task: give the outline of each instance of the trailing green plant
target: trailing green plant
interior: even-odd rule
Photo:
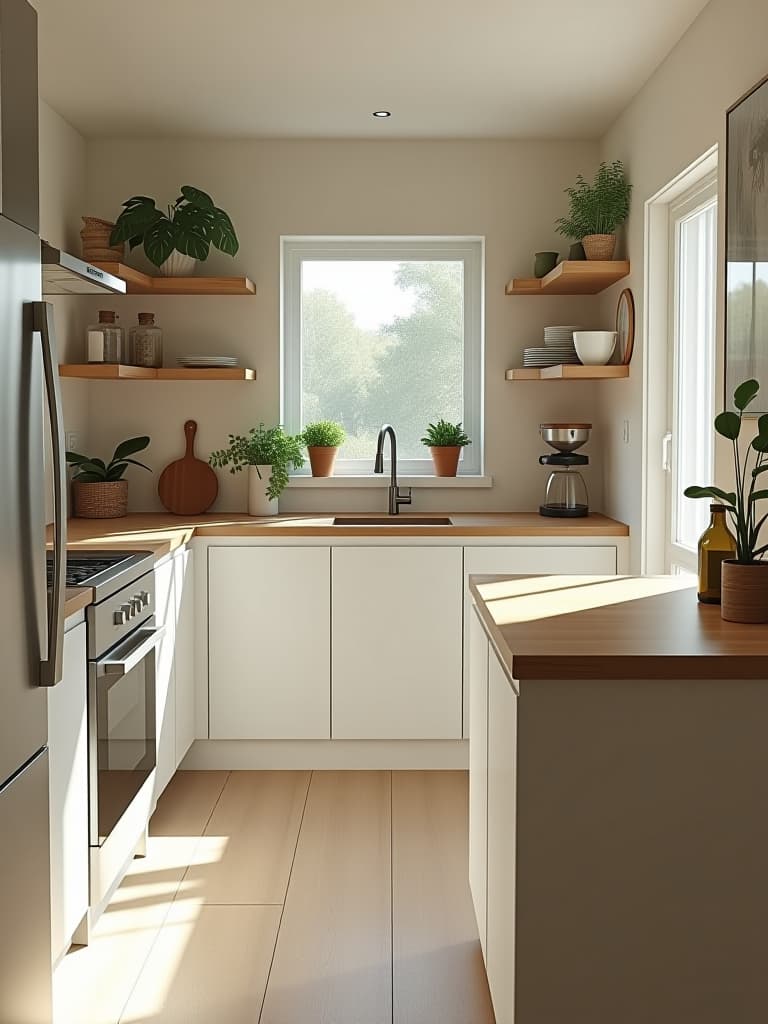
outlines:
[[[343,427],[335,421],[324,420],[305,426],[302,436],[304,445],[308,447],[340,447],[346,439],[346,433]]]
[[[458,446],[462,447],[472,443],[462,426],[461,422],[454,425],[443,419],[439,419],[436,423],[429,424],[424,437],[421,438],[421,443],[429,447],[449,447]]]
[[[302,435],[287,435],[280,424],[267,428],[262,422],[258,427],[252,428],[246,436],[229,434],[229,447],[211,453],[209,461],[212,466],[223,468],[230,465],[230,473],[236,473],[249,466],[255,467],[261,480],[260,466],[271,466],[271,472],[266,490],[267,498],[277,499],[289,482],[289,467],[297,469],[304,465],[302,450]]]
[[[125,440],[117,446],[110,462],[106,463],[99,458],[88,456],[70,451],[66,451],[66,462],[75,467],[73,479],[81,483],[112,482],[122,479],[124,473],[130,464],[151,471],[148,466],[130,457],[148,447],[151,439],[147,436],[140,436]]]
[[[559,218],[555,223],[556,230],[566,237],[580,241],[588,235],[611,234],[627,219],[632,188],[620,159],[608,164],[602,161],[590,185],[579,173],[575,186],[564,189],[569,198],[569,216]]]
[[[131,250],[143,244],[145,253],[150,262],[159,268],[174,250],[199,260],[206,260],[211,245],[229,255],[234,256],[240,247],[233,224],[226,212],[215,206],[211,196],[196,187],[184,185],[177,200],[167,208],[167,215],[157,208],[154,199],[144,196],[135,196],[126,201],[110,236],[111,246],[127,241]]]
[[[768,498],[768,489],[759,489],[758,484],[761,477],[768,469],[768,413],[757,419],[757,435],[746,445],[746,451],[742,453],[739,442],[745,411],[759,392],[759,383],[751,378],[738,386],[734,393],[734,404],[737,411],[724,411],[715,416],[714,425],[716,432],[732,442],[736,489],[729,492],[714,486],[689,486],[684,491],[685,496],[692,498],[715,498],[726,507],[735,528],[737,552],[736,561],[742,564],[752,564],[762,561],[761,557],[768,549],[768,543],[758,547],[759,534],[768,517],[768,512],[758,520],[756,505],[760,500]]]

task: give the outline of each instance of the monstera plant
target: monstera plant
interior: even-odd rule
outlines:
[[[233,257],[240,247],[233,224],[227,213],[215,205],[210,195],[194,186],[183,185],[178,199],[167,207],[167,213],[157,208],[155,200],[145,196],[134,196],[123,203],[123,209],[110,236],[110,245],[128,242],[131,250],[142,244],[148,260],[160,269],[176,252],[192,260],[204,261],[208,257],[211,246]]]

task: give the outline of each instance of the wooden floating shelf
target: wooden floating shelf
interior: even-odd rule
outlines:
[[[630,271],[630,261],[570,261],[566,260],[557,265],[551,272],[541,279],[534,278],[514,279],[506,285],[506,295],[591,295],[599,293],[628,275]]]
[[[203,381],[252,381],[256,379],[256,370],[248,368],[152,368],[138,367],[120,364],[66,364],[59,367],[60,377],[94,380],[130,380]]]
[[[119,262],[105,262],[94,264],[100,269],[126,281],[128,295],[253,295],[257,291],[254,284],[248,277],[178,277],[152,276]]]
[[[629,365],[610,365],[596,366],[572,364],[559,364],[554,366],[539,368],[518,368],[506,370],[505,377],[507,381],[536,380],[595,380],[629,378]]]

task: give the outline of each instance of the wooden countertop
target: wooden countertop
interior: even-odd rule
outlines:
[[[421,537],[494,536],[593,537],[600,536],[627,537],[630,531],[626,525],[598,514],[576,519],[556,519],[523,512],[470,515],[447,513],[453,521],[452,526],[378,525],[341,527],[331,525],[334,514],[312,515],[298,514],[259,518],[234,513],[185,517],[162,513],[134,513],[120,519],[102,520],[70,519],[68,526],[68,546],[73,549],[88,547],[118,548],[137,547],[155,551],[161,557],[197,536],[284,537],[394,536]],[[374,519],[381,518],[380,514],[336,513]],[[407,524],[409,514],[400,514],[400,523]]]
[[[86,607],[93,601],[93,590],[89,587],[66,587],[64,613],[65,619]]]
[[[470,576],[470,587],[491,640],[513,679],[768,679],[768,626],[724,622],[718,606],[698,604],[695,578],[684,576],[655,577],[555,576]]]

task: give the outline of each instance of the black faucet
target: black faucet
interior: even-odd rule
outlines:
[[[397,481],[397,442],[394,428],[388,424],[383,424],[378,435],[374,469],[374,473],[381,474],[384,468],[383,453],[385,438],[389,434],[391,454],[391,479],[388,491],[388,511],[390,515],[398,515],[400,504],[411,504],[412,500],[411,493],[411,488],[404,488],[402,494]]]

